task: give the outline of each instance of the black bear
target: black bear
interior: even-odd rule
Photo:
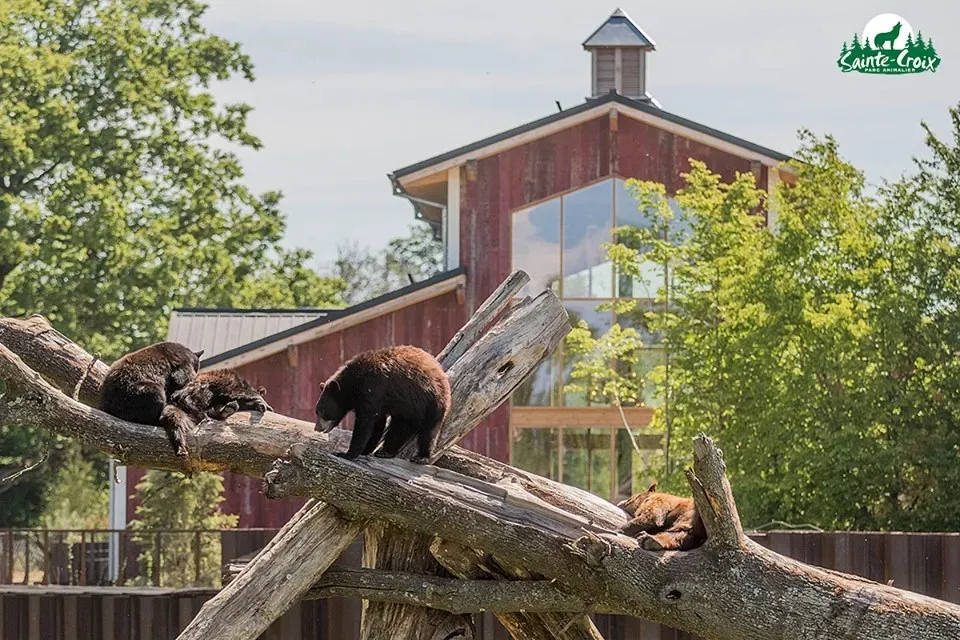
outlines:
[[[258,411],[262,413],[274,410],[265,402],[266,389],[262,386],[256,389],[235,371],[230,369],[219,369],[198,373],[191,382],[171,395],[161,414],[160,423],[166,429],[182,435],[206,417],[223,420],[238,411]]]
[[[219,369],[198,373],[194,379],[184,387],[170,396],[168,403],[181,409],[196,422],[200,422],[206,417],[222,420],[239,411],[256,411],[263,413],[274,410],[265,400],[266,390],[263,386],[255,388],[235,371],[230,369]]]
[[[101,389],[100,409],[118,418],[136,423],[163,427],[177,455],[186,457],[187,449],[181,432],[161,424],[161,415],[169,397],[194,379],[199,369],[199,360],[204,350],[196,352],[181,344],[172,342],[160,342],[122,356],[110,366]]]
[[[421,464],[428,461],[436,434],[449,409],[451,390],[446,374],[432,355],[415,346],[394,346],[361,353],[347,362],[325,382],[320,384],[320,394],[316,404],[316,430],[326,433],[332,430],[350,410],[354,410],[355,420],[352,438],[347,452],[335,454],[348,460],[371,454],[383,438],[383,447],[373,455],[384,458],[393,458],[412,437],[417,437],[418,454],[410,460]],[[389,415],[390,421],[389,430],[385,427]]]
[[[703,544],[707,538],[706,530],[691,498],[685,498],[666,493],[656,492],[657,485],[655,481],[647,490],[620,502],[617,506],[629,514],[633,518],[620,529],[621,533],[638,538],[642,548],[650,550],[691,550]]]

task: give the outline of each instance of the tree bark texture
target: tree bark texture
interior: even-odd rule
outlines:
[[[329,566],[333,564],[362,531],[364,522],[343,520],[335,508],[311,499],[257,555],[241,574],[202,606],[201,610],[179,636],[177,640],[207,640],[218,637],[243,638],[257,638],[306,593]]]
[[[486,574],[478,573],[479,579],[461,579],[398,571],[362,569],[340,569],[330,568],[305,595],[302,599],[350,598],[426,607],[459,614],[487,611],[495,613],[523,610],[527,612],[561,612],[582,613],[595,610],[578,597],[561,591],[549,580],[492,581]],[[228,566],[223,580],[227,584],[241,574],[247,563],[235,561]]]
[[[591,609],[640,617],[700,635],[709,640],[805,640],[812,638],[927,640],[960,637],[960,607],[889,586],[803,564],[763,548],[741,535],[720,452],[709,438],[701,436],[696,443],[690,485],[711,537],[703,547],[689,552],[650,552],[611,529],[624,521],[600,506],[594,513],[581,492],[464,453],[458,468],[505,479],[497,484],[447,468],[411,464],[404,460],[360,459],[348,462],[329,454],[347,444],[335,430],[330,438],[310,431],[308,425],[272,413],[257,421],[241,412],[225,423],[205,421],[192,437],[200,447],[205,468],[230,469],[256,476],[268,469],[267,494],[311,496],[333,505],[348,518],[371,519],[483,552],[504,567],[525,569],[524,579],[551,580],[558,590],[585,601]],[[52,387],[6,347],[0,347],[0,377],[6,385],[0,403],[0,421],[44,428],[83,440],[129,464],[177,470],[181,466],[157,429],[120,421],[79,403]],[[550,488],[538,493],[527,487]]]
[[[526,604],[523,608],[493,612],[514,639],[533,640],[604,640],[588,615],[563,613],[572,609],[559,608],[558,603],[551,608],[540,611]],[[438,561],[454,575],[466,579],[476,579],[485,578],[496,581],[497,585],[529,583],[522,580],[527,572],[522,569],[512,571],[499,565],[492,557],[456,544],[436,539],[430,550]],[[581,611],[590,610],[584,603],[578,603]]]

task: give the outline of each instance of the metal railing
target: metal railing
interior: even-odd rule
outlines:
[[[230,558],[223,558],[222,536],[226,530],[236,535],[237,530],[172,529],[154,530],[80,529],[0,529],[0,584],[100,586],[220,587],[221,565]],[[242,530],[253,534],[262,530]]]

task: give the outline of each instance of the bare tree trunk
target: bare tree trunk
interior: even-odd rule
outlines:
[[[575,512],[576,506],[591,504],[575,490],[507,468],[501,468],[477,455],[460,466],[519,480],[491,483],[452,470],[376,458],[347,461],[328,454],[345,446],[344,433],[329,438],[301,429],[304,424],[272,413],[259,420],[241,412],[228,422],[203,422],[192,436],[192,450],[201,451],[200,468],[232,470],[257,476],[269,469],[265,491],[269,496],[304,495],[334,505],[345,518],[366,521],[371,519],[482,552],[529,581],[549,580],[556,590],[588,605],[590,611],[605,611],[644,618],[714,640],[806,640],[810,638],[844,638],[848,640],[937,640],[960,637],[960,607],[889,586],[794,561],[759,546],[743,536],[719,449],[704,435],[695,440],[693,469],[688,478],[709,536],[706,545],[689,552],[653,552],[642,549],[636,541],[611,531],[616,518],[599,506],[596,515]],[[43,428],[84,441],[125,462],[156,468],[181,469],[158,429],[121,421],[77,402],[50,385],[7,348],[0,346],[1,422]],[[239,637],[217,625],[208,637]],[[485,596],[475,594],[477,609],[486,609]],[[490,605],[503,607],[504,600],[490,595]],[[540,495],[526,487],[550,487]]]

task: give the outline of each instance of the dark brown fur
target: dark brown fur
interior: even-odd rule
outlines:
[[[383,447],[373,455],[385,458],[395,457],[401,448],[413,437],[417,437],[418,453],[412,462],[423,463],[429,459],[436,433],[446,416],[450,403],[450,387],[446,374],[432,355],[414,346],[396,346],[364,352],[351,359],[321,385],[316,407],[316,430],[329,433],[351,409],[355,414],[353,433],[348,451],[336,455],[348,459],[371,454],[383,438]],[[389,415],[390,423],[388,431],[386,424]]]
[[[100,409],[118,418],[136,423],[163,427],[177,456],[187,456],[187,450],[182,433],[176,426],[164,425],[160,418],[169,397],[194,379],[199,368],[199,359],[204,351],[194,352],[182,344],[171,342],[160,342],[125,355],[113,363],[109,369],[101,390]]]
[[[692,498],[685,498],[655,491],[658,483],[654,482],[646,491],[635,495],[621,502],[617,505],[633,518],[620,529],[621,533],[638,539],[642,547],[649,550],[690,550],[698,547],[706,541],[707,537],[702,520],[697,512]]]
[[[195,425],[207,417],[220,420],[225,419],[237,411],[257,411],[262,413],[274,410],[265,402],[266,389],[262,386],[255,388],[235,371],[230,369],[219,369],[198,373],[194,379],[183,388],[171,395],[168,405],[164,409],[160,420],[179,425],[181,420],[186,417]]]

